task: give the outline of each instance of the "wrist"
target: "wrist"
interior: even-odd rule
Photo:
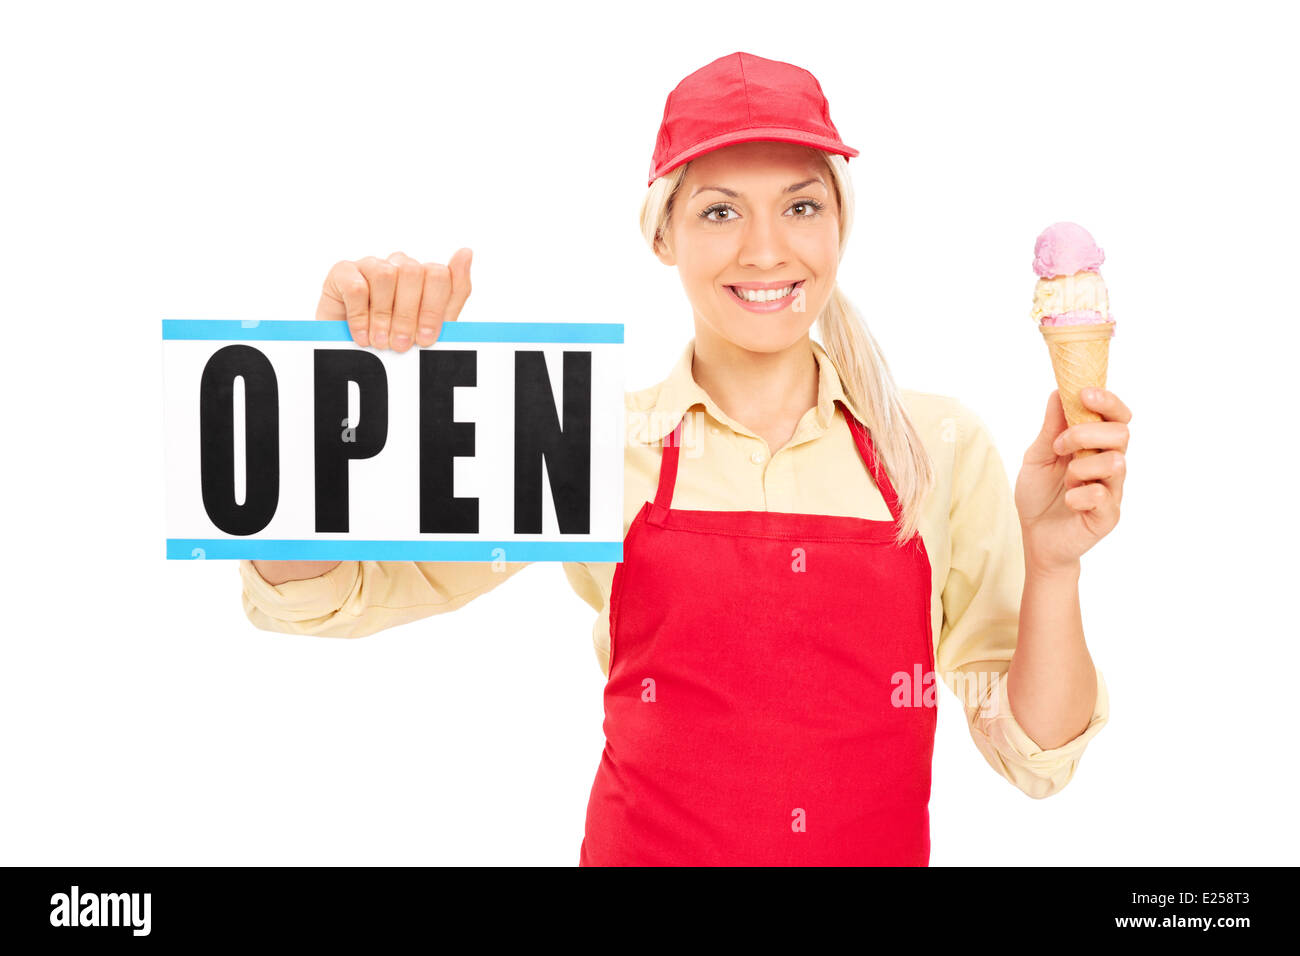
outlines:
[[[1052,564],[1027,553],[1025,559],[1025,577],[1027,582],[1077,584],[1081,576],[1081,564],[1078,558],[1063,564]]]
[[[1043,531],[1033,529],[1021,520],[1021,532],[1026,580],[1032,579],[1047,582],[1059,582],[1078,581],[1081,574],[1081,565],[1079,557],[1067,558],[1052,555],[1050,537],[1045,539]]]

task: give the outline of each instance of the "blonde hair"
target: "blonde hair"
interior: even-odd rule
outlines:
[[[854,407],[870,420],[862,423],[869,427],[880,464],[890,476],[899,500],[902,520],[895,541],[902,547],[917,531],[922,504],[935,484],[934,468],[929,454],[908,415],[900,393],[881,350],[863,320],[837,283],[817,320],[819,339],[839,374],[844,392]],[[657,240],[663,241],[675,195],[690,165],[689,161],[652,182],[643,201],[640,216],[642,233],[653,251]],[[842,259],[852,224],[854,209],[854,192],[844,156],[821,152],[831,174],[839,206],[839,254]]]

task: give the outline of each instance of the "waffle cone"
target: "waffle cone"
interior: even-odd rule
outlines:
[[[1114,329],[1114,321],[1100,323],[1059,326],[1039,326],[1049,351],[1065,416],[1069,425],[1102,420],[1101,416],[1085,406],[1079,395],[1085,387],[1106,387],[1109,345]],[[1095,449],[1080,449],[1073,454],[1075,458],[1096,454]]]

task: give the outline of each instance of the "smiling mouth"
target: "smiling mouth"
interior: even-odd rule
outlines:
[[[772,302],[791,296],[795,290],[802,286],[806,280],[799,280],[794,283],[779,289],[753,290],[746,289],[742,290],[730,285],[726,286],[732,295],[743,301],[754,303]]]

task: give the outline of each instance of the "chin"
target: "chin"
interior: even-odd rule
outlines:
[[[786,314],[782,315],[755,315],[739,318],[727,317],[723,322],[712,318],[706,322],[716,334],[737,347],[753,352],[764,353],[775,353],[788,349],[807,335],[812,325],[807,313]]]

